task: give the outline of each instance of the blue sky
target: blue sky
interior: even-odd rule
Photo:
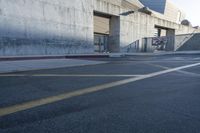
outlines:
[[[191,25],[196,26],[199,25],[200,27],[200,18],[198,14],[199,12],[200,14],[200,1],[198,0],[168,0],[170,1],[175,4],[175,5],[181,9],[185,12],[187,16],[185,17],[193,24]]]

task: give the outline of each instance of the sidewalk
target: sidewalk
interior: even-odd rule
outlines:
[[[38,60],[43,59],[41,60],[46,59],[77,59],[92,58],[108,58],[111,56],[108,54],[72,54],[70,55],[38,55],[22,56],[0,56],[0,62],[3,61],[10,61],[25,60]]]
[[[0,62],[3,61],[11,61],[28,60],[36,60],[53,59],[79,59],[96,58],[116,58],[128,56],[151,56],[168,55],[200,55],[200,51],[180,51],[172,52],[160,51],[156,51],[158,52],[151,53],[145,52],[127,53],[103,53],[85,54],[80,54],[62,55],[43,55],[21,56],[0,56]]]
[[[156,51],[158,52],[150,53],[123,53],[124,56],[152,56],[167,55],[200,55],[200,51],[180,51],[172,52],[160,51]]]
[[[37,60],[30,60],[12,61],[0,61],[0,73],[7,73],[11,72],[26,71],[34,70],[49,69],[61,68],[70,67],[79,66],[94,65],[106,63],[107,62],[99,61],[91,61],[87,60],[71,59],[42,59]]]
[[[116,58],[128,56],[152,56],[171,55],[199,55],[200,57],[200,51],[183,51],[179,52],[166,52],[146,53],[118,53],[112,54],[114,53],[106,54],[98,54],[78,55],[63,55],[41,56],[16,56],[0,57],[0,73],[5,73],[23,71],[35,70],[46,69],[52,69],[57,68],[72,67],[77,66],[92,65],[101,64],[107,62],[99,61],[90,61],[85,59],[90,58]],[[84,60],[79,60],[82,59]]]

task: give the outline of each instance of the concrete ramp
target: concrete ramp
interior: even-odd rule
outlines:
[[[178,51],[195,51],[200,50],[200,33],[196,33],[198,34],[195,34],[184,43],[181,47],[176,50]]]

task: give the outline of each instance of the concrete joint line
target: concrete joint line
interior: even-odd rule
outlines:
[[[49,104],[64,100],[75,97],[92,93],[108,89],[110,89],[117,86],[123,85],[137,81],[143,80],[149,78],[154,77],[172,72],[184,69],[193,67],[198,66],[200,65],[200,63],[195,63],[197,64],[193,64],[179,67],[166,70],[149,74],[142,76],[131,78],[114,82],[109,83],[93,87],[83,89],[68,93],[66,93],[41,99],[28,102],[11,106],[10,107],[0,108],[0,117],[7,116],[7,115],[15,113],[33,108]]]

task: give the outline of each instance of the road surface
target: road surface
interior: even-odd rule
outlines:
[[[89,59],[92,60],[107,61],[108,63],[104,64],[66,68],[43,70],[20,72],[14,73],[0,74],[0,133],[200,133],[200,59],[199,55],[163,55],[161,56],[136,56],[120,58],[102,59]]]

